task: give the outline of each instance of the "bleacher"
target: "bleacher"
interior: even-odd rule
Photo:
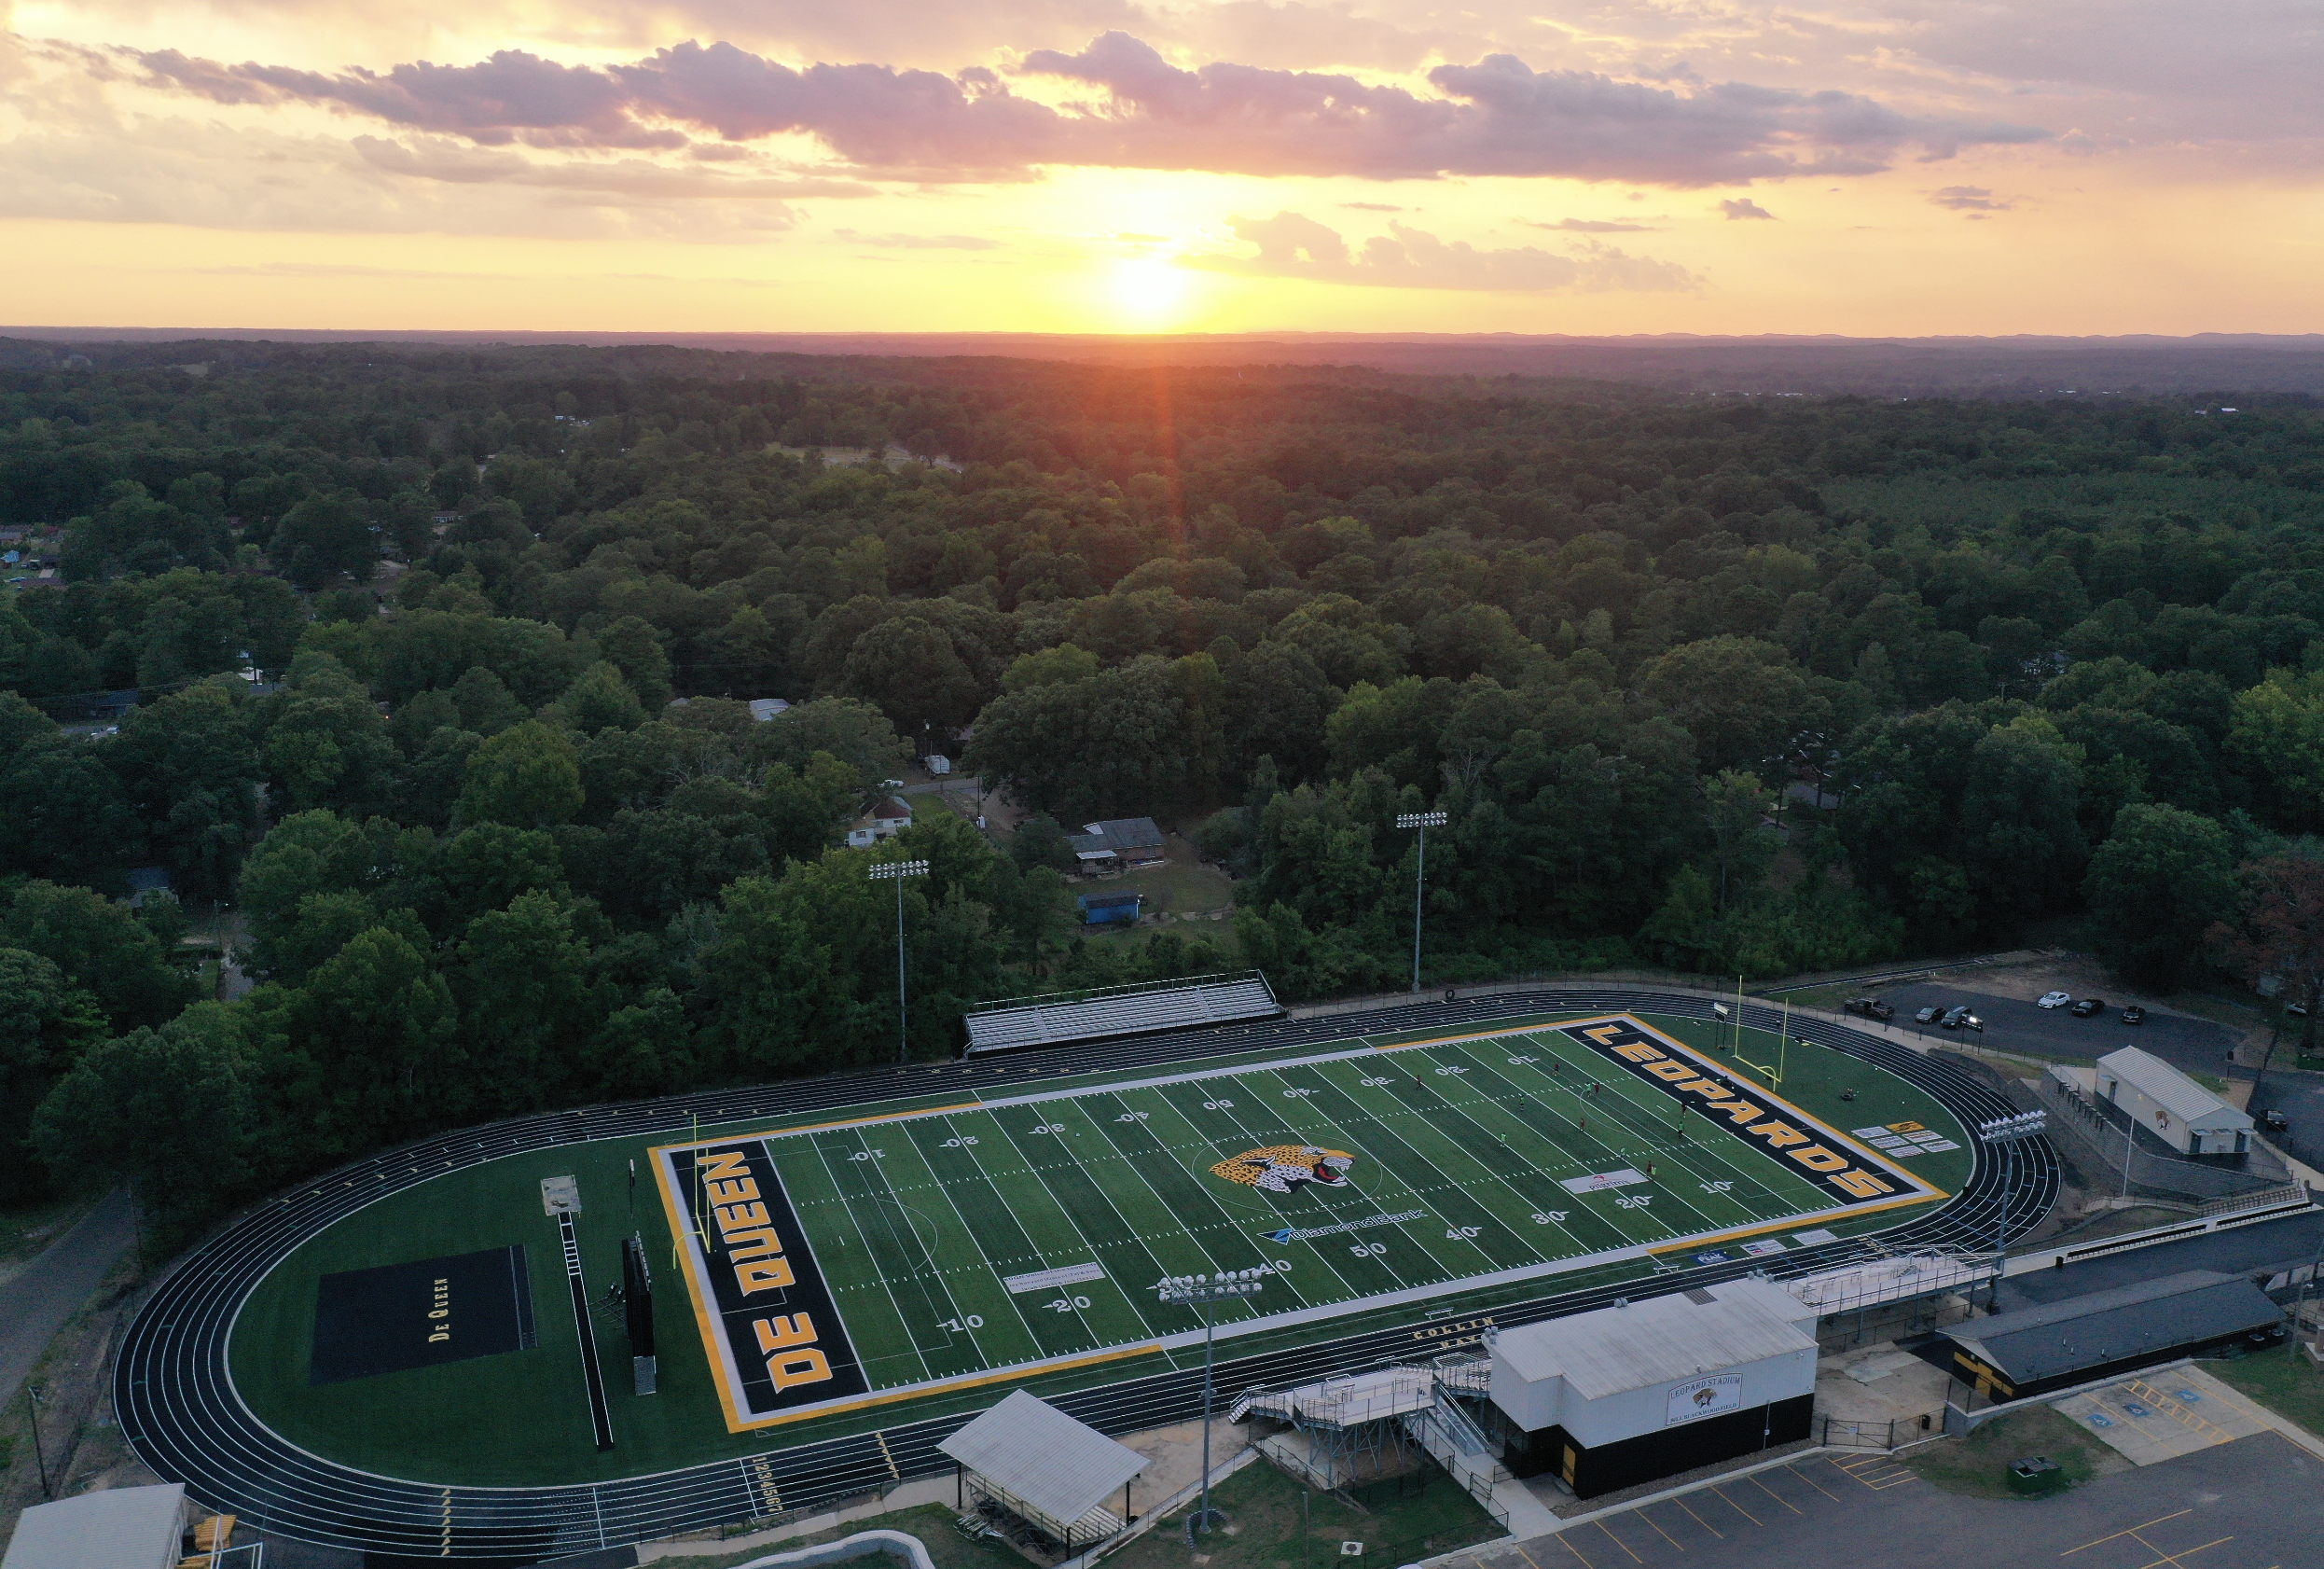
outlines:
[[[966,1016],[970,1054],[1122,1037],[1205,1025],[1277,1017],[1283,1011],[1261,973],[1252,970],[1024,998]]]

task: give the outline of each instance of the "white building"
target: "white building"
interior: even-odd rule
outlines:
[[[899,798],[890,798],[874,806],[871,811],[851,824],[846,835],[846,844],[852,848],[866,848],[881,840],[893,837],[911,826],[912,816],[910,806]]]
[[[1501,1331],[1492,1340],[1491,1397],[1503,1421],[1506,1464],[1520,1477],[1553,1471],[1585,1498],[1808,1436],[1816,1373],[1815,1310],[1774,1284],[1747,1278]]]
[[[2124,1048],[2099,1058],[2095,1075],[2095,1093],[2182,1153],[2193,1155],[2234,1155],[2248,1152],[2255,1122],[2167,1063],[2137,1048]]]

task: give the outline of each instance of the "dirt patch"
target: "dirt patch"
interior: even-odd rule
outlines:
[[[110,1360],[121,1332],[144,1299],[145,1284],[132,1256],[118,1266],[86,1305],[68,1321],[0,1419],[0,1540],[12,1534],[22,1509],[44,1501],[41,1474],[44,1458],[50,1493],[58,1499],[100,1488],[149,1484],[159,1480],[132,1456],[115,1419],[110,1397]],[[38,1446],[33,1442],[31,1388],[40,1389]]]

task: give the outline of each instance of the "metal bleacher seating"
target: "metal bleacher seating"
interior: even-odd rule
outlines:
[[[1262,975],[1254,970],[1025,998],[966,1016],[970,1054],[1031,1047],[1107,1039],[1197,1026],[1280,1016],[1282,1010]]]

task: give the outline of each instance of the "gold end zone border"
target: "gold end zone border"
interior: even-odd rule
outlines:
[[[1550,1024],[1464,1033],[1414,1041],[1378,1044],[1373,1049],[1383,1052],[1500,1038],[1554,1030],[1561,1032],[1598,1024],[1615,1023],[1634,1029],[1725,1079],[1740,1079],[1733,1069],[1628,1013],[1609,1013],[1558,1021]],[[1849,1215],[1873,1214],[1898,1207],[1949,1199],[1953,1195],[1870,1148],[1773,1091],[1750,1085],[1754,1099],[1769,1102],[1913,1188],[1916,1195],[1849,1210]],[[1724,1233],[1683,1246],[1697,1247],[1716,1245],[1718,1240],[1782,1229],[1792,1222],[1782,1221]]]
[[[721,1343],[707,1310],[708,1289],[700,1275],[701,1262],[699,1249],[689,1240],[681,1247],[691,1305],[727,1430],[734,1435],[910,1399],[1162,1352],[1156,1341],[1091,1354],[874,1393],[845,1401],[823,1403],[757,1419],[746,1419],[739,1409],[716,1351]],[[701,1147],[689,1142],[650,1147],[649,1154],[673,1240],[692,1235],[685,1229],[662,1156],[667,1151]],[[813,1125],[820,1129],[917,1114],[903,1113]],[[943,1111],[972,1109],[973,1103],[932,1109]],[[731,1143],[730,1137],[704,1143]]]

